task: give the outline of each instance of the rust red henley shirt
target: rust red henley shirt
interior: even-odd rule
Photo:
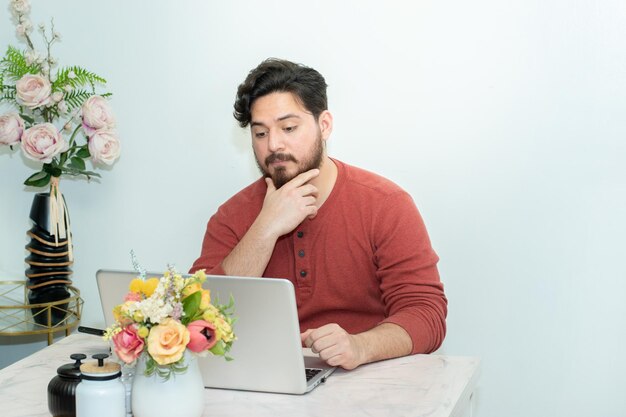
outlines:
[[[338,169],[337,180],[329,196],[314,219],[304,221],[292,232],[278,239],[272,256],[263,276],[290,279],[295,287],[301,331],[335,322],[352,334],[359,333],[385,322],[397,324],[407,331],[413,342],[413,353],[428,353],[437,349],[444,339],[446,330],[447,301],[436,265],[439,260],[432,247],[422,219],[411,197],[397,185],[380,176],[333,159]],[[208,274],[225,275],[221,263],[243,237],[260,212],[266,192],[266,184],[262,178],[235,195],[222,205],[208,222],[200,256],[190,270],[205,269]]]

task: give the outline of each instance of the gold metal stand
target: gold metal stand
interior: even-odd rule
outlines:
[[[28,304],[28,290],[26,286],[26,281],[0,281],[0,336],[14,336],[44,334],[48,334],[48,345],[53,344],[54,333],[65,331],[66,336],[70,334],[71,329],[79,325],[82,312],[83,301],[77,288],[71,286],[67,287],[71,294],[69,298],[53,302],[34,304]],[[57,323],[53,324],[53,312],[58,313],[65,312],[64,318]],[[39,321],[46,324],[39,324],[34,320],[32,309],[37,309],[35,315]]]

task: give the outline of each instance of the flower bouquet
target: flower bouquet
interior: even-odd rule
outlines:
[[[99,177],[100,175],[87,169],[85,160],[90,159],[95,164],[111,165],[120,156],[120,144],[115,128],[115,120],[106,98],[112,94],[96,91],[96,86],[107,84],[104,78],[79,66],[58,67],[58,61],[51,53],[52,46],[61,40],[61,35],[55,31],[53,21],[48,31],[44,24],[39,24],[39,30],[44,42],[44,53],[37,50],[31,36],[33,28],[29,17],[30,7],[29,0],[10,0],[12,14],[17,24],[16,29],[18,37],[25,42],[27,49],[23,51],[11,46],[0,60],[0,103],[7,103],[16,110],[0,116],[0,145],[19,146],[26,158],[42,163],[40,170],[26,179],[24,185],[42,187],[51,183],[55,188],[61,175],[72,176]],[[84,143],[78,143],[80,138],[84,138]]]
[[[137,278],[131,281],[128,292],[123,303],[115,307],[113,311],[116,323],[105,331],[104,339],[113,341],[115,354],[126,364],[133,364],[142,353],[146,353],[146,377],[156,373],[167,380],[172,373],[184,372],[186,368],[184,357],[185,349],[200,355],[212,354],[219,356],[224,356],[226,360],[232,360],[228,353],[235,339],[232,312],[235,303],[232,297],[227,305],[211,302],[210,291],[201,287],[207,277],[202,269],[191,276],[184,277],[169,268],[162,277],[145,279]]]
[[[24,44],[20,48],[9,45],[5,55],[0,58],[0,157],[18,149],[27,165],[35,167],[36,172],[25,179],[24,184],[31,187],[50,187],[49,193],[38,193],[34,196],[30,217],[35,226],[27,232],[32,239],[26,249],[31,253],[26,260],[30,267],[24,272],[28,279],[29,299],[30,304],[41,304],[69,298],[71,294],[65,286],[71,283],[69,278],[73,261],[73,243],[67,206],[59,187],[59,180],[62,176],[92,178],[101,176],[85,163],[90,159],[92,165],[112,165],[120,154],[120,144],[115,128],[115,120],[108,103],[110,93],[100,90],[107,83],[104,78],[80,66],[59,66],[59,60],[52,53],[53,47],[61,40],[61,36],[55,29],[53,20],[47,27],[44,23],[38,25],[39,37],[33,36],[33,25],[30,18],[30,0],[8,0],[18,39]],[[66,304],[51,308],[32,308],[33,318],[38,325],[56,325],[66,317]]]

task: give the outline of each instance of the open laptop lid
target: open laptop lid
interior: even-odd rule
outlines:
[[[283,279],[214,276],[208,275],[204,287],[210,289],[212,301],[219,299],[221,303],[227,303],[231,295],[234,297],[236,322],[234,328],[237,339],[229,353],[235,360],[228,362],[222,357],[209,356],[198,359],[205,387],[299,394],[307,392],[326,379],[333,369],[317,358],[306,358],[314,363],[308,365],[325,370],[307,383],[305,376],[305,366],[302,351],[294,288],[290,281]],[[97,280],[106,323],[109,327],[114,321],[112,310],[115,305],[119,304],[127,292],[130,281],[137,276],[136,272],[99,270],[97,274]],[[162,275],[147,273],[148,277]]]

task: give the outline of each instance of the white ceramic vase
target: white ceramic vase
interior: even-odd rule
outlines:
[[[187,370],[181,373],[172,373],[169,379],[162,378],[156,372],[149,376],[145,376],[146,362],[145,352],[139,359],[133,379],[131,397],[133,417],[202,417],[204,405],[204,388],[196,357],[186,349],[184,357]]]

